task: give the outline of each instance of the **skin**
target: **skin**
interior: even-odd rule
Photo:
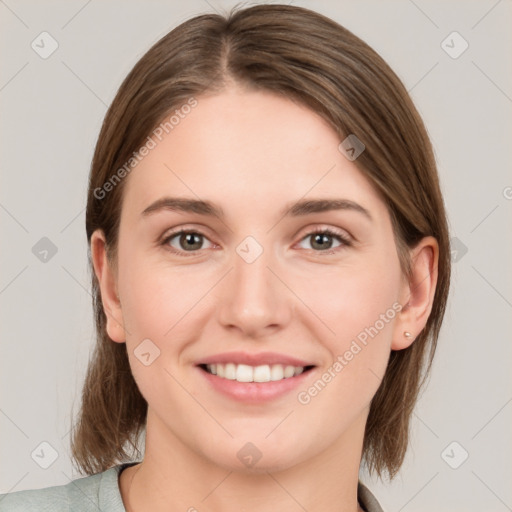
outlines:
[[[148,405],[145,457],[142,463],[125,470],[120,477],[121,494],[127,510],[272,511],[358,511],[357,485],[364,430],[370,403],[384,375],[390,351],[407,348],[424,327],[431,310],[437,277],[438,245],[433,237],[425,237],[411,252],[414,272],[410,281],[401,272],[390,217],[384,202],[358,168],[337,149],[340,141],[333,128],[313,111],[269,92],[246,91],[233,84],[218,96],[198,97],[198,105],[137,166],[126,179],[120,226],[117,266],[108,264],[102,230],[94,232],[91,242],[93,262],[108,320],[107,331],[113,342],[126,343],[133,375]],[[236,402],[209,387],[195,365],[199,358],[237,349],[252,353],[272,351],[293,355],[316,364],[302,387],[264,405]],[[308,404],[298,403],[297,392],[306,390],[343,354],[364,328],[373,324],[396,302],[404,307]],[[171,210],[140,216],[146,206],[166,195],[208,200],[224,208],[225,219]],[[279,213],[286,203],[316,198],[344,198],[358,203],[370,212],[372,221],[356,210],[337,210],[283,218]],[[346,246],[334,236],[329,250],[319,248],[310,232],[315,227],[337,229],[353,242]],[[149,366],[143,365],[133,353],[142,340],[149,338],[161,352]],[[264,252],[250,264],[235,251],[246,236],[255,238]],[[172,229],[183,227],[201,233],[194,250],[178,235],[164,245],[158,244]],[[254,467],[245,467],[236,454],[247,442],[252,442],[263,455]],[[404,330],[414,335],[408,340],[403,334]],[[186,256],[171,253],[169,246]]]

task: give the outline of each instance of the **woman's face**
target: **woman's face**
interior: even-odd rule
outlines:
[[[185,446],[203,458],[227,468],[282,469],[310,459],[333,447],[361,442],[369,404],[382,379],[393,342],[399,336],[397,320],[406,292],[387,208],[364,175],[338,148],[341,141],[324,119],[304,107],[267,92],[248,92],[232,87],[220,95],[197,98],[197,106],[157,142],[127,178],[120,225],[116,282],[121,306],[116,316],[124,331],[110,322],[109,334],[117,342],[126,342],[133,375],[149,407],[148,427],[151,437]],[[172,208],[171,198],[196,204],[195,208]],[[324,209],[322,201],[340,201],[341,208]],[[214,208],[220,216],[208,213]],[[199,206],[204,201],[212,207]]]

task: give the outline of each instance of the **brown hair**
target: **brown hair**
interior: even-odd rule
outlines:
[[[274,4],[232,9],[226,16],[211,14],[197,16],[183,23],[163,37],[139,60],[123,82],[105,117],[94,153],[90,175],[85,227],[90,247],[91,234],[97,229],[103,230],[111,263],[115,268],[117,240],[125,179],[113,180],[120,169],[166,116],[192,98],[219,92],[231,82],[255,89],[270,91],[309,107],[328,121],[342,139],[354,133],[367,147],[354,162],[381,194],[390,213],[402,269],[407,276],[410,270],[409,250],[424,236],[432,235],[439,242],[438,280],[431,314],[424,329],[407,349],[391,352],[385,376],[371,403],[364,439],[363,456],[370,471],[382,476],[385,469],[393,479],[402,464],[407,447],[411,413],[431,365],[446,305],[450,276],[450,254],[448,228],[432,147],[422,120],[400,79],[370,46],[331,19],[305,8]],[[106,333],[106,320],[98,284],[91,262],[93,302],[97,340],[83,387],[81,408],[71,435],[72,456],[80,472],[94,474],[131,458],[127,448],[138,450],[139,435],[145,430],[147,403],[140,393],[131,372],[125,344],[112,342]],[[109,181],[114,184],[106,194],[103,187]]]

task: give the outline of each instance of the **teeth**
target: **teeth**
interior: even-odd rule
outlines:
[[[236,365],[232,363],[229,363],[225,365],[224,378],[231,380],[235,380],[236,378]]]
[[[271,368],[271,380],[274,381],[280,380],[284,378],[284,369],[282,365],[273,365]]]
[[[284,378],[289,378],[303,373],[305,367],[296,367],[289,365],[282,365],[278,364],[272,365],[262,365],[254,367],[249,365],[241,364],[237,365],[233,363],[225,364],[214,364],[206,366],[208,372],[219,377],[240,382],[266,382],[282,380]]]
[[[262,365],[260,366],[254,367],[253,372],[253,381],[256,382],[269,382],[271,379],[271,370],[269,365]]]
[[[236,376],[235,380],[239,382],[251,382],[254,380],[253,375],[253,367],[247,365],[241,364],[240,364],[236,366]],[[227,366],[230,365],[229,363]]]
[[[288,378],[293,376],[294,374],[295,368],[292,366],[286,366],[284,369],[284,378]]]

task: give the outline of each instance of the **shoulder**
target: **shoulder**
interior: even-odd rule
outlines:
[[[68,495],[68,485],[64,485],[39,489],[24,490],[0,495],[0,512],[44,511],[52,509],[56,511],[65,510],[69,510],[70,506]]]
[[[127,465],[121,464],[100,473],[71,481],[67,484],[39,489],[24,490],[0,495],[0,512],[24,512],[47,511],[58,512],[63,511],[84,512],[94,511],[125,512],[119,489],[118,478],[119,473]]]
[[[381,506],[376,498],[372,493],[369,488],[360,481],[358,483],[358,499],[361,506],[365,512],[385,512]]]

